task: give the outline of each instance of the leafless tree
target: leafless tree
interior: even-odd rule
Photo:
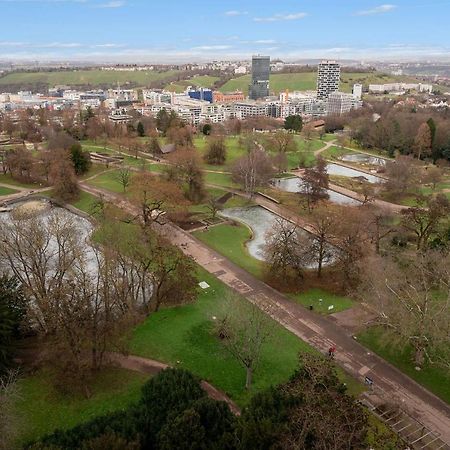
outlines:
[[[241,185],[247,193],[252,197],[255,193],[257,188],[268,185],[269,181],[273,177],[275,172],[270,159],[264,150],[256,149],[257,150],[252,150],[245,156],[237,160],[233,167],[233,180]]]
[[[124,168],[120,168],[118,172],[116,177],[118,181],[121,185],[123,189],[124,194],[125,193],[131,182],[131,180],[132,174],[129,168],[123,167]]]
[[[385,327],[386,338],[391,345],[411,345],[414,350],[414,355],[413,359],[416,366],[421,367],[426,363],[437,364],[450,369],[450,326],[448,318],[450,314],[450,263],[449,254],[445,255],[440,252],[431,251],[410,256],[403,256],[401,260],[390,258],[373,257],[364,262],[365,270],[361,291],[365,301],[369,303],[378,315],[379,323]]]
[[[245,385],[246,389],[250,389],[255,371],[261,358],[263,347],[272,334],[273,325],[270,318],[266,315],[255,305],[240,297],[234,296],[229,296],[223,304],[222,310],[218,313],[216,321],[216,331],[223,344],[226,348],[246,370],[246,381]]]
[[[450,213],[450,202],[446,196],[442,194],[425,198],[419,196],[416,200],[417,205],[402,211],[402,226],[407,230],[413,232],[416,236],[416,242],[418,250],[426,248],[431,237],[437,230],[440,224]]]

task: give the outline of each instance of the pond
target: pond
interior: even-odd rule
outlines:
[[[272,212],[260,206],[251,206],[249,207],[240,207],[224,209],[219,214],[223,217],[237,221],[246,225],[252,230],[252,239],[246,243],[249,254],[260,261],[265,261],[264,248],[267,241],[267,233],[272,230],[278,221],[284,219]],[[330,245],[328,249],[329,257],[323,262],[323,266],[329,265],[335,262],[336,258],[336,249]],[[317,268],[317,264],[314,263],[310,264],[305,264],[305,267],[310,269]],[[301,230],[304,234],[311,237],[312,243],[314,239],[312,235],[305,230]]]
[[[352,162],[361,164],[365,164],[377,166],[385,166],[387,161],[386,159],[379,157],[372,156],[367,154],[360,153],[351,153],[343,155],[339,159],[345,162]]]
[[[77,235],[77,240],[83,247],[84,257],[88,268],[95,271],[97,267],[97,263],[94,251],[89,243],[90,236],[93,230],[93,226],[88,220],[77,215],[64,208],[55,206],[48,200],[34,200],[21,201],[11,204],[2,212],[0,212],[0,226],[7,225],[11,225],[19,216],[25,218],[36,218],[39,223],[47,227],[51,224],[53,220],[60,220],[63,222],[70,222],[75,228]],[[57,248],[56,239],[50,240],[48,251],[50,255]]]
[[[274,180],[274,187],[283,191],[296,193],[301,191],[301,178],[297,177],[278,179]],[[328,189],[327,192],[329,196],[329,199],[331,202],[343,205],[356,206],[362,203],[352,198],[339,193]]]
[[[329,175],[344,176],[353,178],[358,177],[362,177],[366,178],[369,183],[374,184],[381,183],[385,181],[380,177],[363,172],[356,169],[349,168],[338,164],[331,163],[327,165],[327,171]]]

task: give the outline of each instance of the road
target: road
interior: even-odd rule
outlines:
[[[168,240],[194,259],[199,265],[263,310],[288,330],[324,354],[333,345],[337,346],[336,363],[357,379],[362,380],[367,376],[373,380],[377,389],[368,394],[374,403],[386,402],[400,405],[429,429],[439,433],[444,441],[450,445],[450,406],[378,356],[371,353],[331,319],[314,313],[291,301],[281,294],[214,251],[188,233],[171,223],[158,227],[158,232],[166,236]],[[95,195],[103,195],[106,201],[110,201],[134,215],[138,215],[138,210],[121,196],[82,183],[82,188]]]

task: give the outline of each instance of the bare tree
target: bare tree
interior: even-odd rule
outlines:
[[[277,219],[273,229],[269,230],[266,237],[266,244],[264,250],[265,258],[270,268],[270,275],[276,279],[281,280],[286,283],[297,280],[303,276],[304,262],[305,232],[296,225],[283,219]]]
[[[400,261],[389,258],[373,257],[363,263],[366,268],[361,291],[365,301],[369,303],[378,315],[378,321],[385,329],[386,337],[391,345],[411,345],[414,350],[413,360],[416,366],[421,367],[426,362],[450,368],[450,325],[448,319],[450,315],[450,260],[448,255],[432,251],[402,258]]]
[[[437,196],[433,197],[424,198],[420,196],[416,199],[416,206],[407,209],[402,211],[402,226],[407,230],[413,232],[416,236],[417,249],[425,249],[433,233],[436,232],[440,224],[450,213],[450,202],[446,196],[442,194],[438,194]]]
[[[149,226],[153,223],[162,223],[162,219],[166,212],[170,213],[184,207],[186,203],[181,189],[174,183],[152,175],[150,173],[140,172],[133,177],[131,185],[131,201],[141,210],[140,217],[144,226]]]
[[[385,173],[389,180],[384,185],[385,192],[387,192],[390,196],[401,195],[405,194],[409,190],[414,187],[418,178],[418,171],[413,158],[410,156],[403,156],[401,155],[396,158],[395,162],[387,161],[386,167],[386,171]]]
[[[321,200],[326,200],[329,196],[327,192],[329,184],[329,178],[326,167],[326,161],[322,158],[319,157],[315,167],[305,169],[303,176],[299,183],[299,192],[302,196],[302,200],[304,200],[308,211],[311,212],[315,205]]]
[[[255,305],[240,297],[234,296],[230,296],[225,301],[216,321],[216,330],[220,339],[226,348],[246,370],[246,381],[245,388],[250,390],[254,373],[261,358],[263,347],[271,335],[273,326],[270,319]]]
[[[245,156],[237,160],[233,167],[233,180],[241,185],[248,194],[253,197],[257,188],[268,185],[275,172],[270,159],[264,150],[256,149],[257,150],[252,150]]]
[[[121,185],[123,189],[124,194],[125,193],[131,182],[132,173],[131,172],[129,168],[125,167],[121,168],[120,168],[116,176],[116,177],[118,181]]]
[[[57,378],[65,388],[69,386],[81,387],[88,396],[86,381],[93,370],[97,370],[102,364],[105,350],[118,340],[136,311],[138,299],[129,288],[133,280],[125,277],[124,266],[109,254],[107,256],[83,242],[87,237],[78,224],[63,211],[55,211],[48,218],[15,215],[10,223],[0,222],[1,233],[3,238],[0,244],[0,267],[13,273],[21,283],[25,294],[30,300],[26,319],[41,336],[47,345],[47,353],[59,374]]]
[[[430,156],[431,152],[432,144],[432,134],[429,126],[426,122],[421,124],[417,132],[414,142],[414,152],[419,160],[424,156]]]

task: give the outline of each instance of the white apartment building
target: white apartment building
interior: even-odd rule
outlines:
[[[158,91],[143,89],[142,91],[144,103],[147,105],[162,103],[172,103],[173,93],[172,93],[168,91]]]
[[[412,90],[422,93],[425,92],[432,93],[433,89],[433,85],[429,84],[415,83],[389,83],[387,84],[373,84],[369,85],[369,92],[377,94],[382,94],[386,92],[391,93],[399,93]]]
[[[340,65],[335,61],[322,61],[318,67],[317,90],[317,98],[320,100],[324,100],[328,99],[329,94],[333,92],[337,92],[339,90],[340,80]]]
[[[340,115],[348,112],[353,109],[357,109],[362,106],[362,102],[356,97],[352,94],[345,93],[339,92],[329,93],[327,104],[327,115]]]
[[[237,74],[243,75],[247,74],[247,67],[243,66],[238,66],[240,67],[235,68],[234,73]]]
[[[118,88],[116,89],[109,89],[108,92],[108,98],[120,101],[134,101],[138,100],[138,94],[136,90],[128,89],[122,89]]]
[[[352,91],[354,96],[359,100],[361,100],[363,91],[363,85],[361,84],[355,84],[353,85],[353,89]]]

